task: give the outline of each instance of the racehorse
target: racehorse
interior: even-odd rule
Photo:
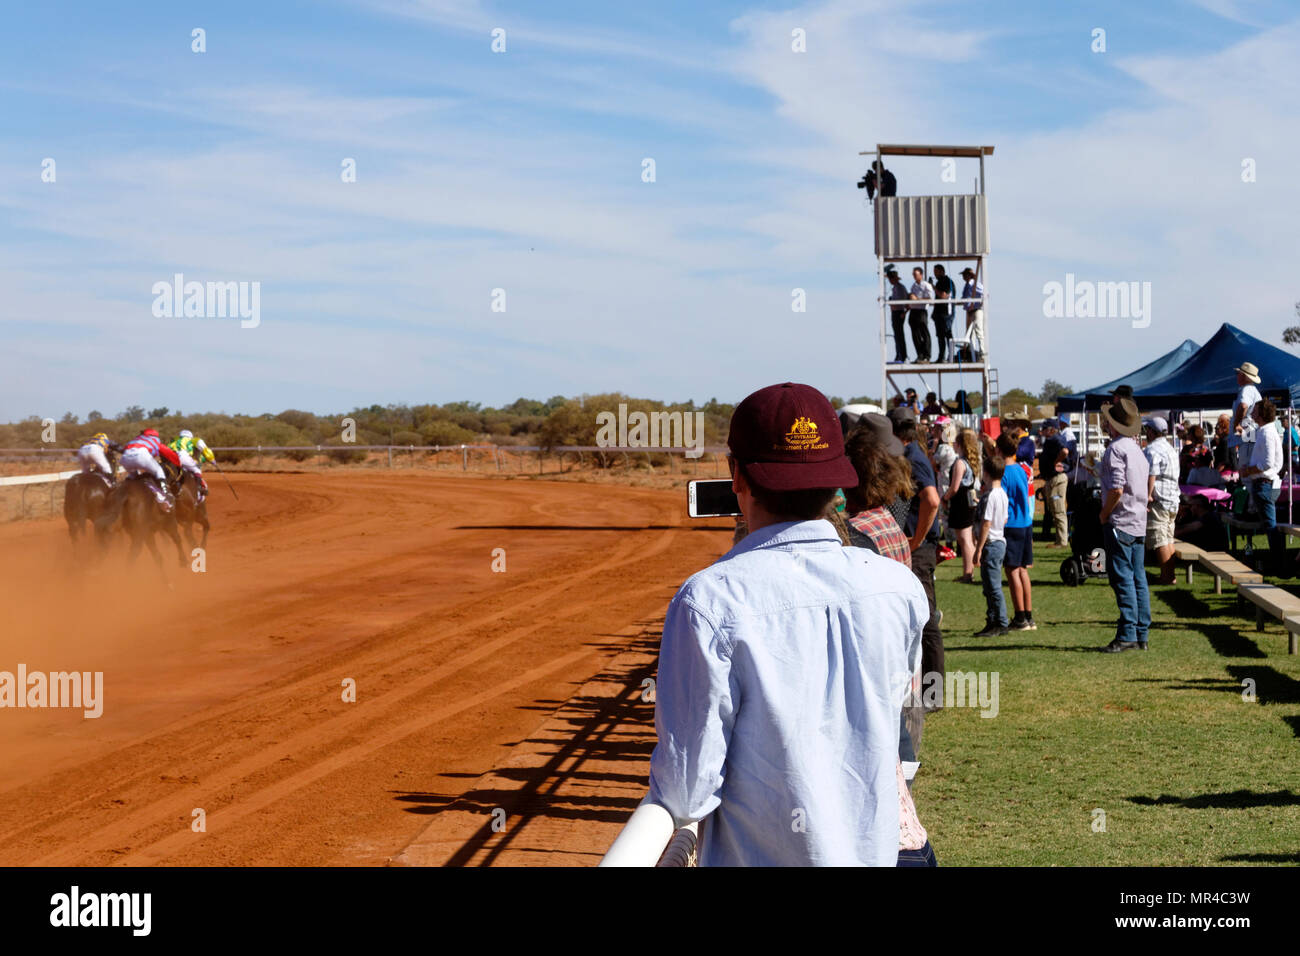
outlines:
[[[85,530],[85,522],[90,521],[95,528],[96,539],[102,546],[107,528],[101,529],[96,522],[107,506],[113,486],[97,473],[81,472],[68,480],[65,485],[64,515],[72,543],[76,547],[80,536]]]
[[[96,522],[97,532],[106,532],[120,517],[131,542],[128,559],[134,562],[143,546],[147,545],[158,564],[159,570],[163,572],[163,560],[154,539],[156,534],[162,533],[171,538],[177,548],[179,564],[186,567],[186,557],[179,534],[174,510],[164,512],[151,489],[142,478],[128,478],[117,487],[110,499],[109,506]]]
[[[177,525],[183,530],[191,551],[196,547],[193,525],[197,523],[202,528],[202,541],[196,546],[205,549],[210,526],[207,515],[206,500],[200,500],[198,479],[186,470],[176,468],[168,462],[164,462],[163,467],[168,479],[168,487],[175,498],[174,512]]]

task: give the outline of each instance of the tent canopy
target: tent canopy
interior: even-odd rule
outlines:
[[[1185,339],[1179,346],[1136,370],[1128,374],[1080,392],[1060,396],[1057,401],[1057,412],[1081,411],[1086,400],[1087,408],[1096,409],[1104,402],[1108,402],[1115,388],[1121,384],[1127,384],[1136,389],[1164,378],[1186,362],[1200,348],[1192,339]]]
[[[1253,362],[1259,369],[1261,381],[1257,387],[1265,397],[1290,405],[1290,384],[1300,381],[1300,357],[1257,338],[1226,322],[1207,342],[1180,364],[1156,380],[1136,381],[1137,374],[1067,398],[1078,402],[1071,410],[1078,410],[1086,399],[1087,408],[1096,408],[1109,398],[1114,385],[1124,383],[1132,385],[1139,408],[1180,410],[1230,407],[1238,392],[1235,369],[1245,362]],[[1170,353],[1150,364],[1155,365],[1175,353]]]

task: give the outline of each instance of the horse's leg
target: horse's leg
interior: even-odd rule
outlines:
[[[197,513],[202,530],[202,542],[200,546],[206,551],[207,540],[210,527],[206,512],[206,504],[201,504]]]
[[[179,565],[183,568],[187,566],[187,557],[177,525],[178,522],[174,519],[168,520],[163,520],[162,527],[165,532],[175,543],[177,549]]]
[[[168,581],[162,556],[157,546],[153,529],[149,529],[144,532],[142,536],[155,560],[162,583],[170,590],[172,586],[169,580]]]

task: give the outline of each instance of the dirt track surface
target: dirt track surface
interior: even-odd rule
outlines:
[[[104,715],[86,720],[80,710],[0,708],[0,864],[338,865],[518,863],[580,865],[596,862],[643,791],[652,733],[652,706],[642,700],[641,680],[652,673],[657,621],[680,581],[727,549],[731,536],[721,521],[693,522],[684,516],[684,492],[554,482],[355,474],[232,475],[239,501],[215,479],[206,573],[193,573],[164,547],[170,591],[147,554],[127,569],[119,545],[99,567],[77,571],[61,519],[0,527],[0,671],[104,671]],[[506,572],[491,571],[495,548],[505,548]],[[191,830],[196,807],[206,812],[206,833]],[[346,678],[356,681],[356,703],[342,700]]]

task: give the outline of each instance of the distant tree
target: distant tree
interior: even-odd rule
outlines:
[[[121,420],[129,423],[140,422],[145,418],[145,411],[142,406],[137,405],[133,405],[128,407],[117,417]]]
[[[1044,383],[1040,397],[1040,401],[1044,404],[1054,404],[1061,395],[1070,394],[1074,389],[1070,386],[1061,384],[1053,379],[1048,378]]]
[[[103,420],[104,416],[97,410],[92,410],[88,413],[87,422],[97,422]]]
[[[1014,388],[1000,394],[999,400],[999,411],[1001,415],[1014,414],[1020,414],[1024,408],[1031,408],[1039,403],[1039,398],[1023,389]]]
[[[1292,326],[1284,329],[1282,337],[1284,343],[1292,346],[1300,344],[1300,326]],[[1298,316],[1300,316],[1300,302],[1295,303],[1295,310]]]
[[[158,419],[165,418],[169,413],[170,409],[164,406],[150,410],[148,413],[147,417],[151,419]]]
[[[71,425],[75,425],[79,423],[79,417],[70,411],[64,415],[60,421],[60,424]]]

